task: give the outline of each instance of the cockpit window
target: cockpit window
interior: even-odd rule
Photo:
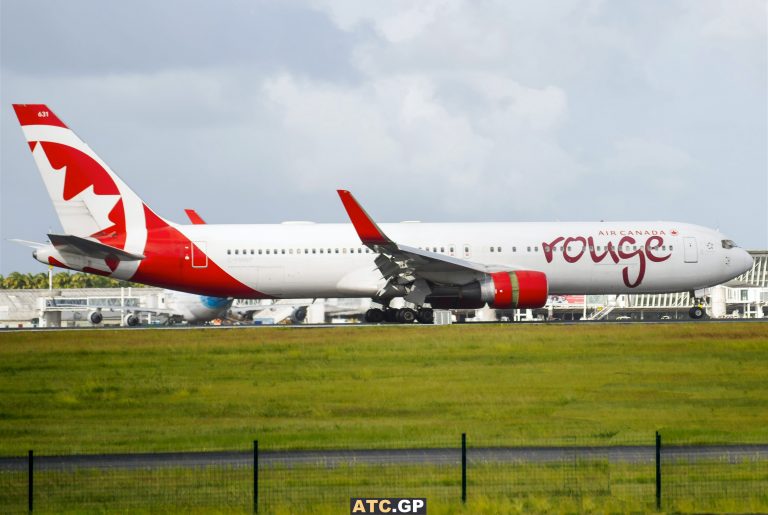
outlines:
[[[736,247],[738,247],[733,240],[722,240],[721,243],[723,248],[726,249],[730,249]]]

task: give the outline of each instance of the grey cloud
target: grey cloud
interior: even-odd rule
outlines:
[[[39,76],[62,75],[66,76],[120,74],[155,72],[178,68],[247,66],[265,73],[281,70],[334,80],[352,79],[357,72],[348,64],[354,36],[336,29],[323,13],[301,7],[291,2],[232,0],[206,2],[137,0],[129,2],[104,2],[93,0],[70,0],[66,2],[51,0],[10,0],[2,2],[2,59],[4,68],[29,75]]]
[[[768,246],[768,151],[765,7],[763,2],[682,1],[616,2],[569,0],[538,2],[431,0],[423,4],[345,1],[279,2],[66,2],[2,1],[2,93],[6,103],[0,110],[0,273],[37,267],[27,251],[1,240],[11,237],[38,239],[58,223],[9,106],[8,101],[47,101],[159,214],[183,220],[182,208],[195,207],[209,222],[275,222],[288,219],[345,221],[334,188],[350,187],[375,217],[385,222],[409,219],[457,221],[509,220],[672,219],[717,227],[750,248]]]

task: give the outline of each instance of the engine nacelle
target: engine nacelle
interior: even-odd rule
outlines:
[[[132,327],[136,327],[139,323],[139,318],[135,315],[130,313],[124,316],[124,322],[127,326]]]
[[[96,325],[100,324],[103,320],[103,314],[99,311],[93,311],[89,313],[88,318],[92,324]]]
[[[292,323],[298,324],[302,323],[306,320],[307,314],[307,306],[300,306],[293,311],[290,317]]]
[[[480,308],[487,304],[492,308],[501,309],[531,309],[543,307],[546,303],[548,295],[548,285],[545,273],[534,271],[515,271],[511,272],[499,272],[486,275],[479,281],[460,286],[433,286],[431,294],[426,297],[426,301],[435,309],[475,309]]]

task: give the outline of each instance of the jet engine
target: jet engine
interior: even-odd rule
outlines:
[[[93,311],[89,313],[88,318],[92,324],[96,325],[100,324],[103,320],[103,316],[101,312],[102,311]]]
[[[124,316],[124,322],[127,326],[132,327],[136,327],[139,323],[139,318],[135,315],[130,313]]]
[[[298,324],[302,323],[306,320],[307,312],[307,306],[300,306],[295,309],[292,313],[290,317],[292,323]]]
[[[480,280],[462,286],[452,285],[445,286],[434,285],[430,294],[424,299],[435,309],[475,309],[480,308],[487,304],[492,308],[503,309],[530,309],[543,307],[546,303],[548,295],[548,283],[544,273],[535,271],[514,271],[487,274]]]

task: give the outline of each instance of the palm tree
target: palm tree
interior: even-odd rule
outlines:
[[[58,289],[70,287],[71,281],[71,275],[67,272],[57,272],[53,277],[53,286]]]
[[[85,288],[89,287],[89,274],[81,272],[76,272],[78,273],[73,274],[71,278],[70,287],[73,288]]]
[[[41,272],[37,274],[28,274],[32,277],[30,279],[31,287],[39,289],[48,289],[48,274],[44,272]]]
[[[20,289],[25,288],[25,276],[19,272],[13,272],[4,279],[4,287],[8,289]]]

